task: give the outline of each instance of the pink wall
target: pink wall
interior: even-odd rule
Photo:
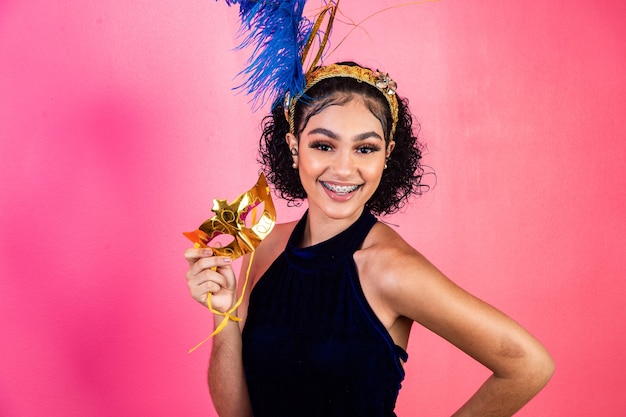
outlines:
[[[232,52],[237,12],[211,0],[133,2],[5,1],[0,3],[0,324],[0,416],[214,416],[205,385],[205,371],[210,344],[190,355],[187,350],[209,333],[210,317],[186,293],[183,231],[195,228],[209,213],[211,197],[233,197],[256,180],[255,151],[262,112],[251,114],[246,97],[229,91],[246,56]],[[533,0],[521,2],[446,0],[398,9],[374,17],[352,35],[329,60],[349,58],[391,72],[422,123],[422,137],[428,144],[427,162],[437,171],[437,187],[390,221],[401,225],[401,233],[457,282],[515,317],[546,344],[558,363],[553,381],[519,416],[617,416],[625,410],[624,318],[626,258],[626,125],[626,7],[622,1],[576,2]],[[445,416],[451,414],[487,374],[483,369],[430,333],[416,328],[409,347],[408,374],[398,408],[399,415]],[[343,10],[357,22],[392,1],[343,0]],[[279,205],[279,219],[290,220],[300,215]],[[338,24],[335,43],[348,28]]]

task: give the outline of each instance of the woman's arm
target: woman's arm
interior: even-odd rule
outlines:
[[[416,251],[401,245],[386,252],[384,256],[394,262],[385,262],[387,269],[379,272],[384,274],[384,283],[381,287],[388,306],[392,306],[398,317],[408,317],[443,337],[491,370],[493,374],[463,406],[455,413],[454,417],[478,416],[482,417],[511,416],[538,393],[548,382],[554,370],[554,363],[546,350],[533,336],[517,323],[493,307],[466,292],[446,277]]]
[[[239,323],[230,320],[221,332],[214,336],[208,373],[208,381],[213,404],[219,416],[224,417],[248,417],[252,416],[251,408],[243,369],[241,332]],[[229,257],[212,256],[211,249],[199,249],[191,248],[184,253],[190,265],[187,275],[188,284],[192,295],[194,299],[206,306],[207,302],[207,293],[211,293],[211,304],[214,309],[224,313],[234,306],[237,298],[236,281]],[[219,325],[226,317],[214,314],[215,328]]]
[[[225,328],[214,337],[208,373],[208,378],[210,393],[215,409],[220,417],[251,417],[252,413],[244,374],[241,349],[242,345],[240,328],[238,323],[230,321]],[[215,316],[216,326],[222,320],[223,316]]]

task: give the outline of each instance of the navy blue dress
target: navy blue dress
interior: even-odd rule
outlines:
[[[254,417],[384,417],[395,416],[393,411],[404,373],[400,360],[407,361],[407,353],[394,342],[367,302],[361,288],[353,254],[361,245],[377,219],[366,209],[357,221],[343,232],[324,242],[307,248],[296,247],[302,236],[307,214],[297,224],[285,249],[256,284],[251,294],[247,319],[243,332],[243,361]]]

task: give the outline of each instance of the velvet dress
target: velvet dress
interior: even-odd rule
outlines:
[[[247,318],[242,335],[244,369],[254,416],[259,417],[384,417],[395,416],[393,411],[404,374],[401,362],[407,360],[406,352],[395,344],[386,329],[374,313],[363,294],[353,257],[377,220],[366,208],[359,219],[343,232],[317,245],[300,249],[295,244],[301,240],[306,222],[307,212],[294,229],[285,249],[260,279],[251,293]]]

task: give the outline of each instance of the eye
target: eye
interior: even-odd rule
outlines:
[[[357,152],[361,154],[369,154],[371,153],[380,151],[381,148],[379,146],[373,145],[364,145],[357,148]]]
[[[328,152],[332,150],[333,149],[331,145],[329,143],[325,142],[318,141],[314,141],[309,144],[309,148],[314,149],[316,149],[324,152]]]

